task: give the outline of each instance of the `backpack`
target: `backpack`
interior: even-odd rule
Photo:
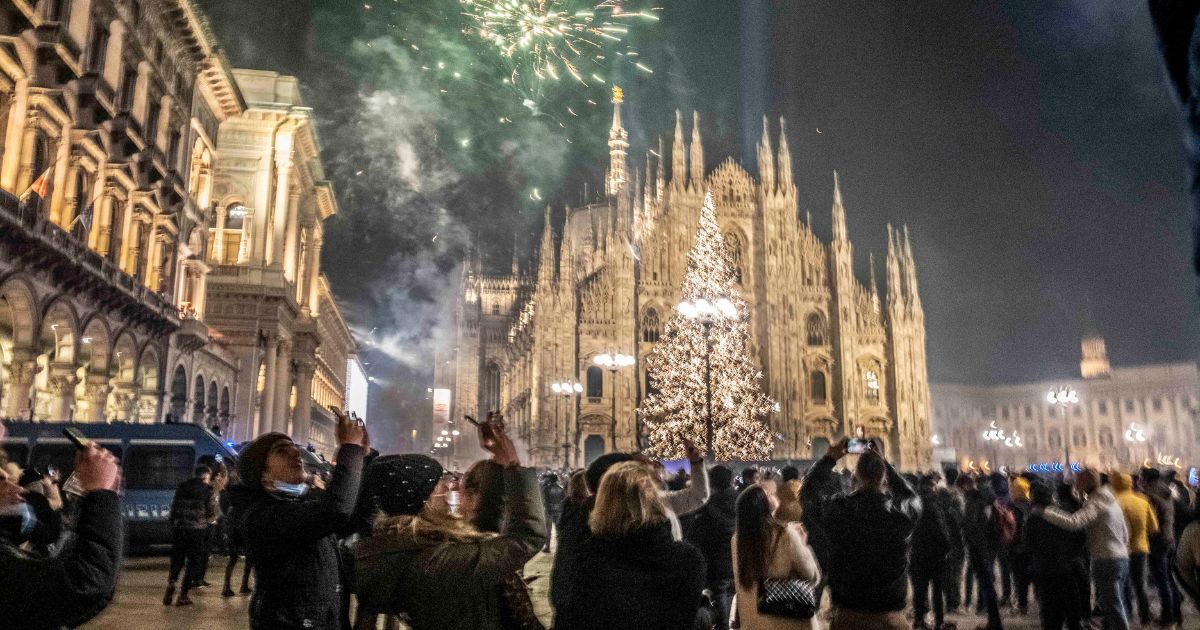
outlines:
[[[1016,518],[1014,512],[1010,507],[997,499],[993,502],[991,519],[994,532],[1001,547],[1010,547],[1016,540],[1018,532]]]

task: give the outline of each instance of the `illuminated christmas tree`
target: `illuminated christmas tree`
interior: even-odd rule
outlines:
[[[775,404],[760,388],[762,375],[750,357],[747,307],[737,289],[732,261],[716,221],[713,198],[710,192],[703,203],[695,242],[688,256],[688,266],[682,289],[682,305],[667,322],[662,336],[647,360],[648,373],[656,389],[645,398],[639,410],[649,430],[647,453],[654,457],[674,459],[684,456],[683,438],[691,439],[701,450],[705,450],[707,409],[705,327],[708,333],[711,398],[714,455],[717,460],[754,460],[769,457],[774,437],[763,420]]]

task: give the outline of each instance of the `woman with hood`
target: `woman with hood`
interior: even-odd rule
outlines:
[[[381,457],[372,464],[367,476],[367,500],[375,502],[381,513],[370,536],[355,546],[355,585],[360,609],[366,613],[404,615],[413,630],[499,630],[509,628],[511,609],[504,596],[505,584],[543,547],[547,531],[535,469],[521,466],[516,451],[501,422],[487,422],[481,429],[480,443],[493,455],[492,462],[502,469],[504,516],[499,535],[479,531],[471,522],[452,513],[448,499],[451,482],[436,461],[424,455],[411,454]]]
[[[366,427],[334,410],[337,416],[336,439],[339,446],[335,456],[336,465],[326,490],[318,499],[308,495],[308,478],[299,449],[288,436],[281,433],[268,433],[257,438],[241,452],[238,465],[242,484],[230,489],[233,509],[241,514],[239,523],[249,556],[255,565],[256,583],[249,613],[251,630],[271,630],[296,628],[335,629],[341,626],[341,583],[337,536],[348,529],[358,493],[364,452],[370,447]]]

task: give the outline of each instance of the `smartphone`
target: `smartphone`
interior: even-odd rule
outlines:
[[[481,426],[478,420],[470,415],[464,414],[464,417],[468,422],[477,427]]]
[[[89,448],[92,443],[92,441],[84,436],[76,429],[72,427],[65,427],[62,432],[65,437],[73,443],[78,450],[85,450]]]
[[[847,448],[847,453],[852,454],[861,454],[871,449],[871,444],[869,439],[853,438],[849,440]]]

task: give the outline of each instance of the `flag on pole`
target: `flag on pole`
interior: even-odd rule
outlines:
[[[86,240],[90,232],[94,213],[94,204],[95,200],[91,200],[86,206],[73,220],[68,229],[71,233],[82,240]],[[77,224],[82,226],[82,232],[78,233],[74,229]]]
[[[51,164],[29,187],[22,195],[20,207],[22,211],[22,216],[27,216],[40,210],[42,200],[48,197],[51,179],[50,178],[54,168],[54,164]]]

